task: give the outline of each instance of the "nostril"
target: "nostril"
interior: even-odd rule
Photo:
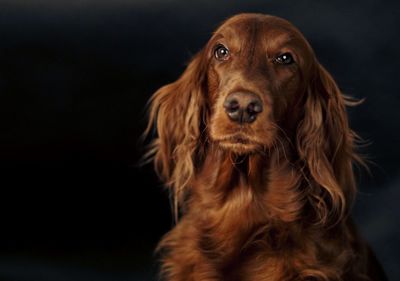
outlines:
[[[262,112],[263,109],[261,103],[258,101],[253,101],[252,103],[251,101],[247,107],[247,110],[249,114],[257,114],[261,112]]]
[[[235,99],[229,99],[224,102],[224,107],[226,110],[226,111],[230,113],[235,112],[239,110],[240,106],[239,102]]]

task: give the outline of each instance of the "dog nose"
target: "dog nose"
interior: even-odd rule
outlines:
[[[257,115],[263,111],[262,102],[258,95],[248,92],[235,92],[228,95],[225,100],[223,105],[228,116],[232,121],[240,123],[250,123],[256,120]]]

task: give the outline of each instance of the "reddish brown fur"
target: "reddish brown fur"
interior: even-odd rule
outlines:
[[[353,162],[362,162],[354,150],[355,133],[349,129],[345,106],[350,100],[343,96],[331,76],[318,62],[310,46],[300,32],[288,22],[276,17],[258,14],[242,14],[230,18],[217,29],[208,43],[194,58],[181,77],[175,82],[159,89],[151,99],[150,121],[147,133],[155,125],[158,133],[147,156],[153,156],[157,172],[172,191],[176,215],[180,212],[181,216],[175,228],[162,239],[158,248],[162,256],[162,276],[167,280],[179,281],[216,280],[242,281],[269,280],[375,280],[368,271],[368,250],[357,234],[348,216],[356,190],[352,168]],[[238,125],[230,121],[223,109],[222,103],[229,93],[243,89],[257,94],[262,100],[264,110],[252,124]],[[217,42],[229,46],[231,58],[221,63],[214,58],[213,51]],[[292,65],[275,65],[272,59],[284,52],[291,52],[296,63]],[[238,136],[246,141],[237,142]]]

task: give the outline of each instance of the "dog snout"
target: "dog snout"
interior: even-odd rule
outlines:
[[[223,105],[226,113],[231,120],[238,123],[251,123],[255,121],[257,117],[257,115],[263,111],[263,106],[260,97],[256,94],[249,92],[235,92],[229,94],[226,98]]]

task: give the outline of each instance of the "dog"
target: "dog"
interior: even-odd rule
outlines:
[[[178,80],[159,89],[150,100],[148,134],[155,128],[156,133],[147,155],[154,161],[156,171],[171,192],[177,224],[162,240],[157,249],[161,256],[161,278],[170,281],[248,281],[261,280],[276,281],[305,280],[386,280],[383,270],[365,241],[359,236],[350,214],[356,191],[353,164],[365,164],[356,151],[357,134],[349,128],[346,106],[357,104],[355,100],[342,94],[333,78],[318,61],[310,45],[298,29],[286,20],[275,16],[259,14],[239,14],[228,19],[216,30],[202,50],[196,54]]]

